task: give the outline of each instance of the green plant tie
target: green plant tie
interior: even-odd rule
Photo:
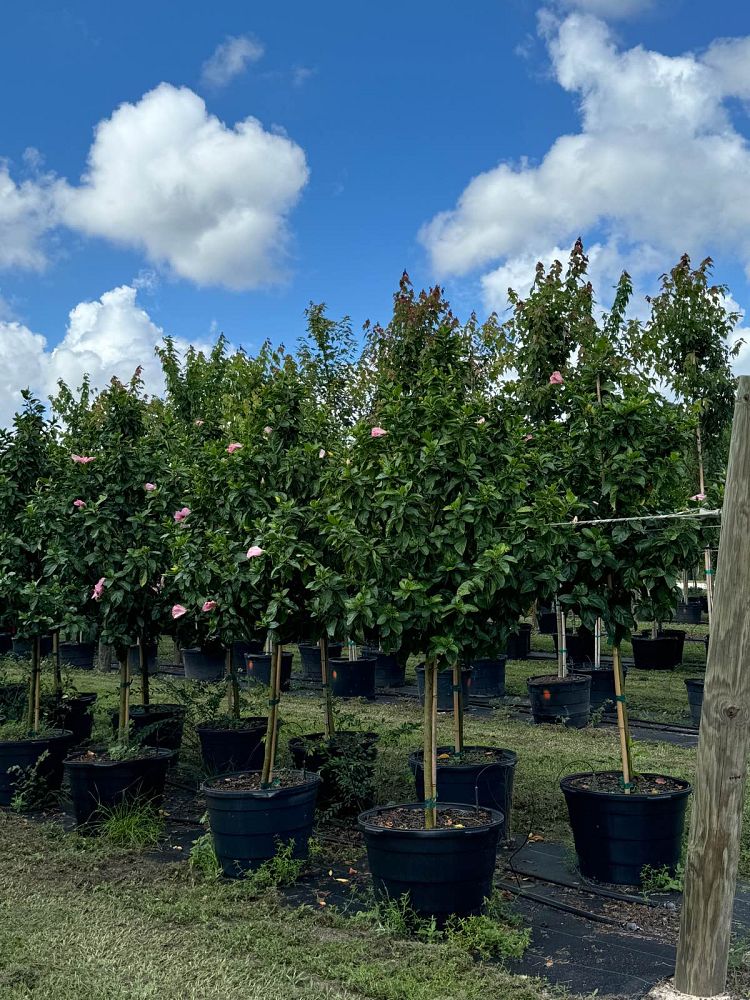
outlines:
[[[428,809],[436,808],[437,804],[437,798],[424,799],[424,807]]]
[[[624,790],[629,790],[635,787],[634,783],[630,782],[625,782],[621,776],[619,780],[620,787]]]
[[[269,699],[267,703],[269,707],[272,707],[276,705],[280,704],[281,699],[280,698],[276,698],[274,699]]]
[[[623,704],[627,704],[627,699],[625,695],[616,695],[615,697],[615,701]]]
[[[458,685],[453,684],[451,689],[453,693],[456,693],[461,691],[462,689],[460,684]]]
[[[708,576],[714,575],[714,570],[712,569],[706,569],[705,571],[705,575]]]
[[[125,682],[121,682],[120,687],[121,691],[123,689],[127,689],[131,687],[133,682],[132,683],[132,680]]]

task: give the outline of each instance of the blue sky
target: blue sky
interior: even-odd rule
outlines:
[[[591,247],[603,299],[621,265],[632,269],[641,295],[685,248],[697,258],[711,253],[740,308],[750,304],[745,268],[750,260],[748,120],[750,90],[750,12],[744,2],[683,0],[520,0],[361,5],[342,2],[255,4],[235,0],[113,4],[16,0],[6,8],[0,43],[0,159],[0,361],[1,420],[20,379],[44,391],[60,375],[73,380],[87,366],[101,379],[143,361],[160,329],[187,341],[206,344],[217,330],[252,349],[266,337],[291,344],[301,331],[307,302],[326,301],[333,315],[350,314],[357,328],[366,318],[385,319],[402,268],[420,285],[442,282],[460,313],[503,308],[507,283],[524,284],[535,261],[565,249],[579,231]],[[236,123],[257,118],[253,133],[240,136]],[[86,181],[87,160],[93,153],[97,168]]]

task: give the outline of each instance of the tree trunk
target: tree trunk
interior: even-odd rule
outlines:
[[[55,698],[57,702],[61,701],[63,693],[60,656],[60,635],[59,630],[55,630],[53,634],[53,649],[54,671],[54,688]]]
[[[99,672],[107,673],[111,671],[112,667],[113,651],[112,647],[107,645],[100,641],[98,647],[97,667]]]
[[[119,692],[120,696],[119,705],[118,730],[118,741],[125,744],[128,740],[129,724],[130,684],[131,684],[128,650],[126,649],[120,655],[119,661],[120,669],[120,685]]]
[[[424,803],[425,817],[425,829],[433,829],[436,824],[436,768],[432,766],[436,759],[436,747],[435,734],[437,713],[436,708],[437,679],[436,660],[429,658],[425,661],[424,676],[424,721],[423,744]]]
[[[453,716],[454,738],[454,750],[456,755],[461,754],[463,750],[464,738],[464,711],[462,685],[461,683],[462,677],[461,663],[457,660],[453,667]]]
[[[321,669],[322,689],[324,704],[324,714],[325,736],[327,740],[331,739],[335,732],[335,723],[333,711],[333,699],[330,681],[329,654],[327,636],[322,636],[319,641]]]
[[[278,707],[280,699],[281,672],[282,654],[283,648],[281,644],[274,642],[272,646],[269,710],[263,766],[261,776],[261,788],[269,788],[273,779],[278,731]]]
[[[234,663],[234,659],[231,642],[226,648],[225,659],[225,673],[228,678],[228,691],[229,713],[232,718],[238,720],[240,717],[240,695],[239,682]]]
[[[147,707],[150,702],[149,675],[149,669],[147,659],[147,650],[143,635],[138,640],[139,662],[142,693],[142,704]]]

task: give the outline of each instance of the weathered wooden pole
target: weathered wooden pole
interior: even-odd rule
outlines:
[[[740,377],[733,423],[722,518],[713,621],[706,673],[695,786],[675,980],[675,989],[690,996],[713,997],[725,992],[750,737],[750,583],[750,376]]]

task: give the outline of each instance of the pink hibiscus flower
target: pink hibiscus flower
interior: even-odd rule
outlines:
[[[79,509],[86,507],[86,503],[81,499],[77,499],[73,502],[73,506]]]
[[[242,443],[233,442],[228,445],[226,451],[230,454],[232,454],[238,450],[242,449],[243,447]]]
[[[71,457],[72,461],[77,464],[87,464],[94,461],[94,457],[84,456],[72,454]]]
[[[202,609],[203,612],[209,612],[214,610],[217,606],[217,602],[213,600],[208,600],[203,603]]]
[[[378,426],[371,428],[371,438],[379,438],[383,436],[387,435],[388,432],[382,428]]]
[[[99,601],[103,593],[106,578],[100,578],[94,586],[92,593],[92,599]]]
[[[171,615],[174,621],[187,613],[187,609],[183,606],[179,604],[175,604],[171,610]]]
[[[144,490],[148,492],[154,491],[156,489],[156,485],[152,483],[148,482],[144,484]]]
[[[564,383],[563,375],[558,371],[554,371],[551,375],[549,379],[549,383],[553,385],[560,385]]]
[[[179,523],[183,521],[190,515],[191,511],[189,507],[183,507],[182,509],[175,512],[173,516],[175,521]]]
[[[260,547],[256,545],[252,545],[247,551],[246,555],[248,559],[254,558],[259,556],[263,554],[264,550]]]

